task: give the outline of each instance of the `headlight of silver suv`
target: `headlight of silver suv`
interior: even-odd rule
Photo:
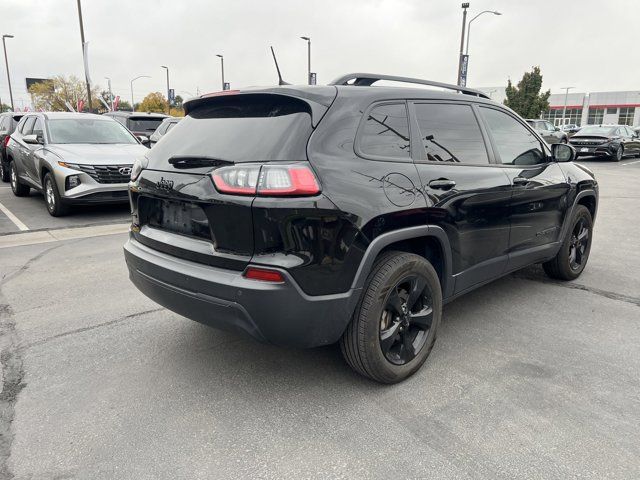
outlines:
[[[148,159],[145,157],[140,157],[134,161],[131,172],[131,181],[135,181],[143,170],[148,167]]]

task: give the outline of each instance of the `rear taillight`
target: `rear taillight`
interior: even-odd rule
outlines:
[[[217,190],[223,193],[241,195],[277,196],[306,196],[320,193],[320,186],[313,172],[309,166],[302,164],[290,164],[286,165],[242,165],[218,168],[211,175]]]
[[[241,195],[255,195],[260,171],[260,165],[249,165],[247,166],[238,166],[222,167],[217,169],[211,174],[217,190],[223,193]]]
[[[10,136],[7,135],[4,140],[3,142],[4,144],[5,149],[8,145],[10,140]]]
[[[253,267],[248,267],[244,273],[244,277],[248,279],[256,280],[275,283],[284,283],[284,277],[279,271],[275,270],[266,269]]]

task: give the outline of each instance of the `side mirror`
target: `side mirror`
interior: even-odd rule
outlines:
[[[139,135],[137,137],[141,144],[142,144],[145,146],[149,147],[150,141],[148,137],[147,136]]]
[[[45,143],[44,142],[42,136],[34,134],[31,134],[23,136],[23,141],[28,144],[32,144],[36,145]]]
[[[570,162],[576,159],[576,151],[571,145],[561,143],[551,144],[552,154],[553,160],[557,162]]]
[[[555,126],[554,128],[556,132],[561,130],[559,127]]]

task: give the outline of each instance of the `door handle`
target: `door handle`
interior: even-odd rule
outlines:
[[[525,185],[529,183],[530,181],[530,180],[524,177],[523,177],[518,176],[513,179],[513,185]]]
[[[447,190],[452,188],[455,187],[456,183],[455,181],[448,179],[437,179],[429,182],[428,185],[430,188],[437,189]]]

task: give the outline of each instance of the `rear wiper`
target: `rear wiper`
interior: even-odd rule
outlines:
[[[211,157],[183,156],[174,156],[169,159],[169,163],[178,169],[183,169],[207,167],[217,167],[235,164],[233,162]]]

